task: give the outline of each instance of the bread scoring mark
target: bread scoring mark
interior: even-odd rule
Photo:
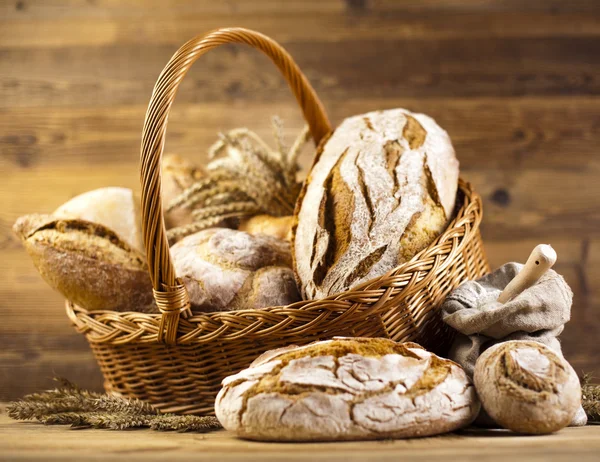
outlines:
[[[318,214],[318,228],[322,232],[316,231],[313,235],[310,259],[311,264],[315,264],[314,263],[317,257],[316,252],[317,252],[319,240],[322,238],[329,239],[329,236],[325,228],[326,226],[326,219],[325,212],[326,214],[327,195],[323,194],[320,201],[319,205]],[[315,270],[315,274],[325,271],[325,273],[319,275],[321,282],[325,276],[327,268],[322,262],[318,262]],[[327,237],[322,236],[323,234],[327,234]]]
[[[358,185],[360,188],[362,197],[364,198],[365,204],[369,213],[369,219],[368,232],[370,233],[375,222],[376,218],[376,206],[373,202],[371,196],[371,189],[367,188],[365,177],[365,172],[360,166],[356,165]]]
[[[396,173],[396,169],[399,164],[401,157],[403,153],[403,149],[398,140],[388,140],[384,145],[386,168],[393,182],[393,192],[392,196],[395,197],[399,187],[398,179]]]
[[[369,118],[368,117],[364,117],[363,120],[364,121],[366,126],[369,130],[374,131],[374,127],[373,127],[371,122]]]
[[[328,233],[328,241],[324,256],[315,268],[314,275],[314,281],[317,286],[322,284],[328,272],[345,253],[349,245],[349,236],[351,236],[351,225],[354,208],[354,196],[353,192],[344,181],[340,168],[350,148],[346,148],[328,175],[324,183],[324,189],[325,205],[321,200],[321,209],[319,213],[319,226]]]
[[[88,236],[96,236],[108,240],[112,244],[126,251],[132,251],[131,247],[123,241],[121,239],[117,234],[108,228],[98,223],[94,223],[79,219],[58,219],[49,222],[37,228],[29,234],[29,237],[38,232],[46,230],[53,230],[65,234],[71,232],[80,232]]]
[[[423,173],[424,171],[426,189],[429,195],[436,205],[442,207],[442,203],[430,169],[427,160],[427,154],[425,154],[423,160]]]
[[[403,129],[403,136],[408,142],[411,149],[416,149],[422,146],[425,140],[427,133],[420,123],[413,117],[407,114],[405,115],[406,123]]]
[[[374,251],[368,255],[355,266],[351,273],[347,275],[344,281],[344,286],[350,286],[356,280],[364,277],[369,273],[372,268],[381,258],[387,249],[388,245],[384,245]]]
[[[539,346],[530,341],[526,348],[536,349],[548,359],[550,363],[550,369],[546,377],[540,377],[532,372],[521,366],[512,354],[518,352],[518,349],[512,349],[508,346],[504,348],[497,364],[498,372],[498,376],[503,378],[508,389],[523,397],[531,391],[534,395],[529,399],[535,400],[545,399],[537,395],[552,394],[559,394],[558,383],[563,383],[568,373],[564,368],[559,357],[552,352],[546,351]]]

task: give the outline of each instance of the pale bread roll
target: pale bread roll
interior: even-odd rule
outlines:
[[[73,198],[56,209],[53,214],[56,218],[71,218],[84,220],[102,225],[112,230],[129,245],[135,249],[145,253],[142,236],[140,205],[140,200],[131,189],[119,187],[107,187],[86,192]]]
[[[293,230],[293,246],[296,272],[300,282],[303,297],[309,299],[320,298],[346,290],[360,283],[384,274],[412,257],[428,245],[444,230],[454,210],[458,181],[458,162],[448,134],[426,115],[411,113],[403,108],[369,113],[345,119],[320,148],[320,154],[307,179],[297,205]]]
[[[223,427],[247,439],[282,441],[324,441],[397,438],[434,435],[458,429],[471,423],[479,411],[480,407],[474,388],[465,373],[457,364],[430,353],[413,343],[399,344],[388,339],[337,338],[333,340],[317,342],[303,347],[291,347],[265,353],[252,363],[249,368],[225,379],[215,402],[216,414]]]

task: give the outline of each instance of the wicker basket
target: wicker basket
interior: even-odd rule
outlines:
[[[400,341],[413,340],[434,351],[443,351],[452,335],[440,320],[438,308],[446,295],[463,281],[479,277],[489,271],[479,231],[482,214],[481,200],[468,183],[460,182],[455,217],[443,234],[411,260],[386,274],[343,293],[320,300],[299,302],[285,307],[201,314],[192,314],[189,309],[189,299],[184,287],[176,277],[169,252],[161,204],[160,166],[169,112],[179,84],[194,61],[210,49],[226,43],[244,43],[261,51],[271,58],[285,77],[297,99],[316,144],[332,131],[329,122],[314,91],[289,55],[271,39],[250,30],[233,28],[219,30],[190,41],[177,51],[161,74],[152,94],[143,129],[141,161],[142,203],[144,238],[155,298],[161,314],[102,311],[88,312],[67,302],[67,313],[79,332],[86,336],[104,375],[106,390],[148,401],[162,411],[193,414],[212,414],[215,395],[223,378],[245,367],[261,352],[291,344],[302,344],[339,335],[385,337]]]

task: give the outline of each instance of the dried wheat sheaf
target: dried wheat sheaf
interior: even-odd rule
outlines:
[[[297,178],[299,168],[297,158],[310,136],[308,127],[304,128],[291,147],[287,147],[283,138],[282,121],[276,116],[272,121],[277,148],[272,148],[255,133],[245,128],[235,129],[220,135],[220,139],[209,149],[210,162],[207,167],[207,175],[187,189],[167,206],[167,213],[179,207],[189,209],[193,218],[193,223],[168,230],[168,239],[172,243],[190,234],[212,227],[217,226],[230,219],[241,219],[260,214],[279,216],[291,215],[302,185]]]

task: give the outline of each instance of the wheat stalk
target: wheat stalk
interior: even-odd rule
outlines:
[[[18,420],[37,420],[46,425],[69,425],[73,428],[97,428],[118,430],[147,427],[161,431],[189,431],[204,432],[220,429],[220,425],[215,417],[179,416],[172,414],[161,414],[147,403],[136,399],[130,399],[83,390],[65,379],[55,379],[59,384],[58,388],[40,393],[30,394],[15,402],[9,404],[7,409],[9,417]]]
[[[284,216],[292,214],[302,185],[297,179],[299,153],[308,140],[311,133],[306,126],[289,149],[285,145],[281,120],[275,116],[272,121],[276,146],[273,150],[256,133],[244,128],[235,129],[220,135],[219,139],[209,150],[210,162],[206,170],[208,176],[199,180],[170,203],[167,207],[167,212],[179,208],[189,209],[194,223],[168,230],[168,239],[172,243],[188,235],[207,228],[224,224],[228,220],[235,220],[260,214],[266,214],[274,216]]]

